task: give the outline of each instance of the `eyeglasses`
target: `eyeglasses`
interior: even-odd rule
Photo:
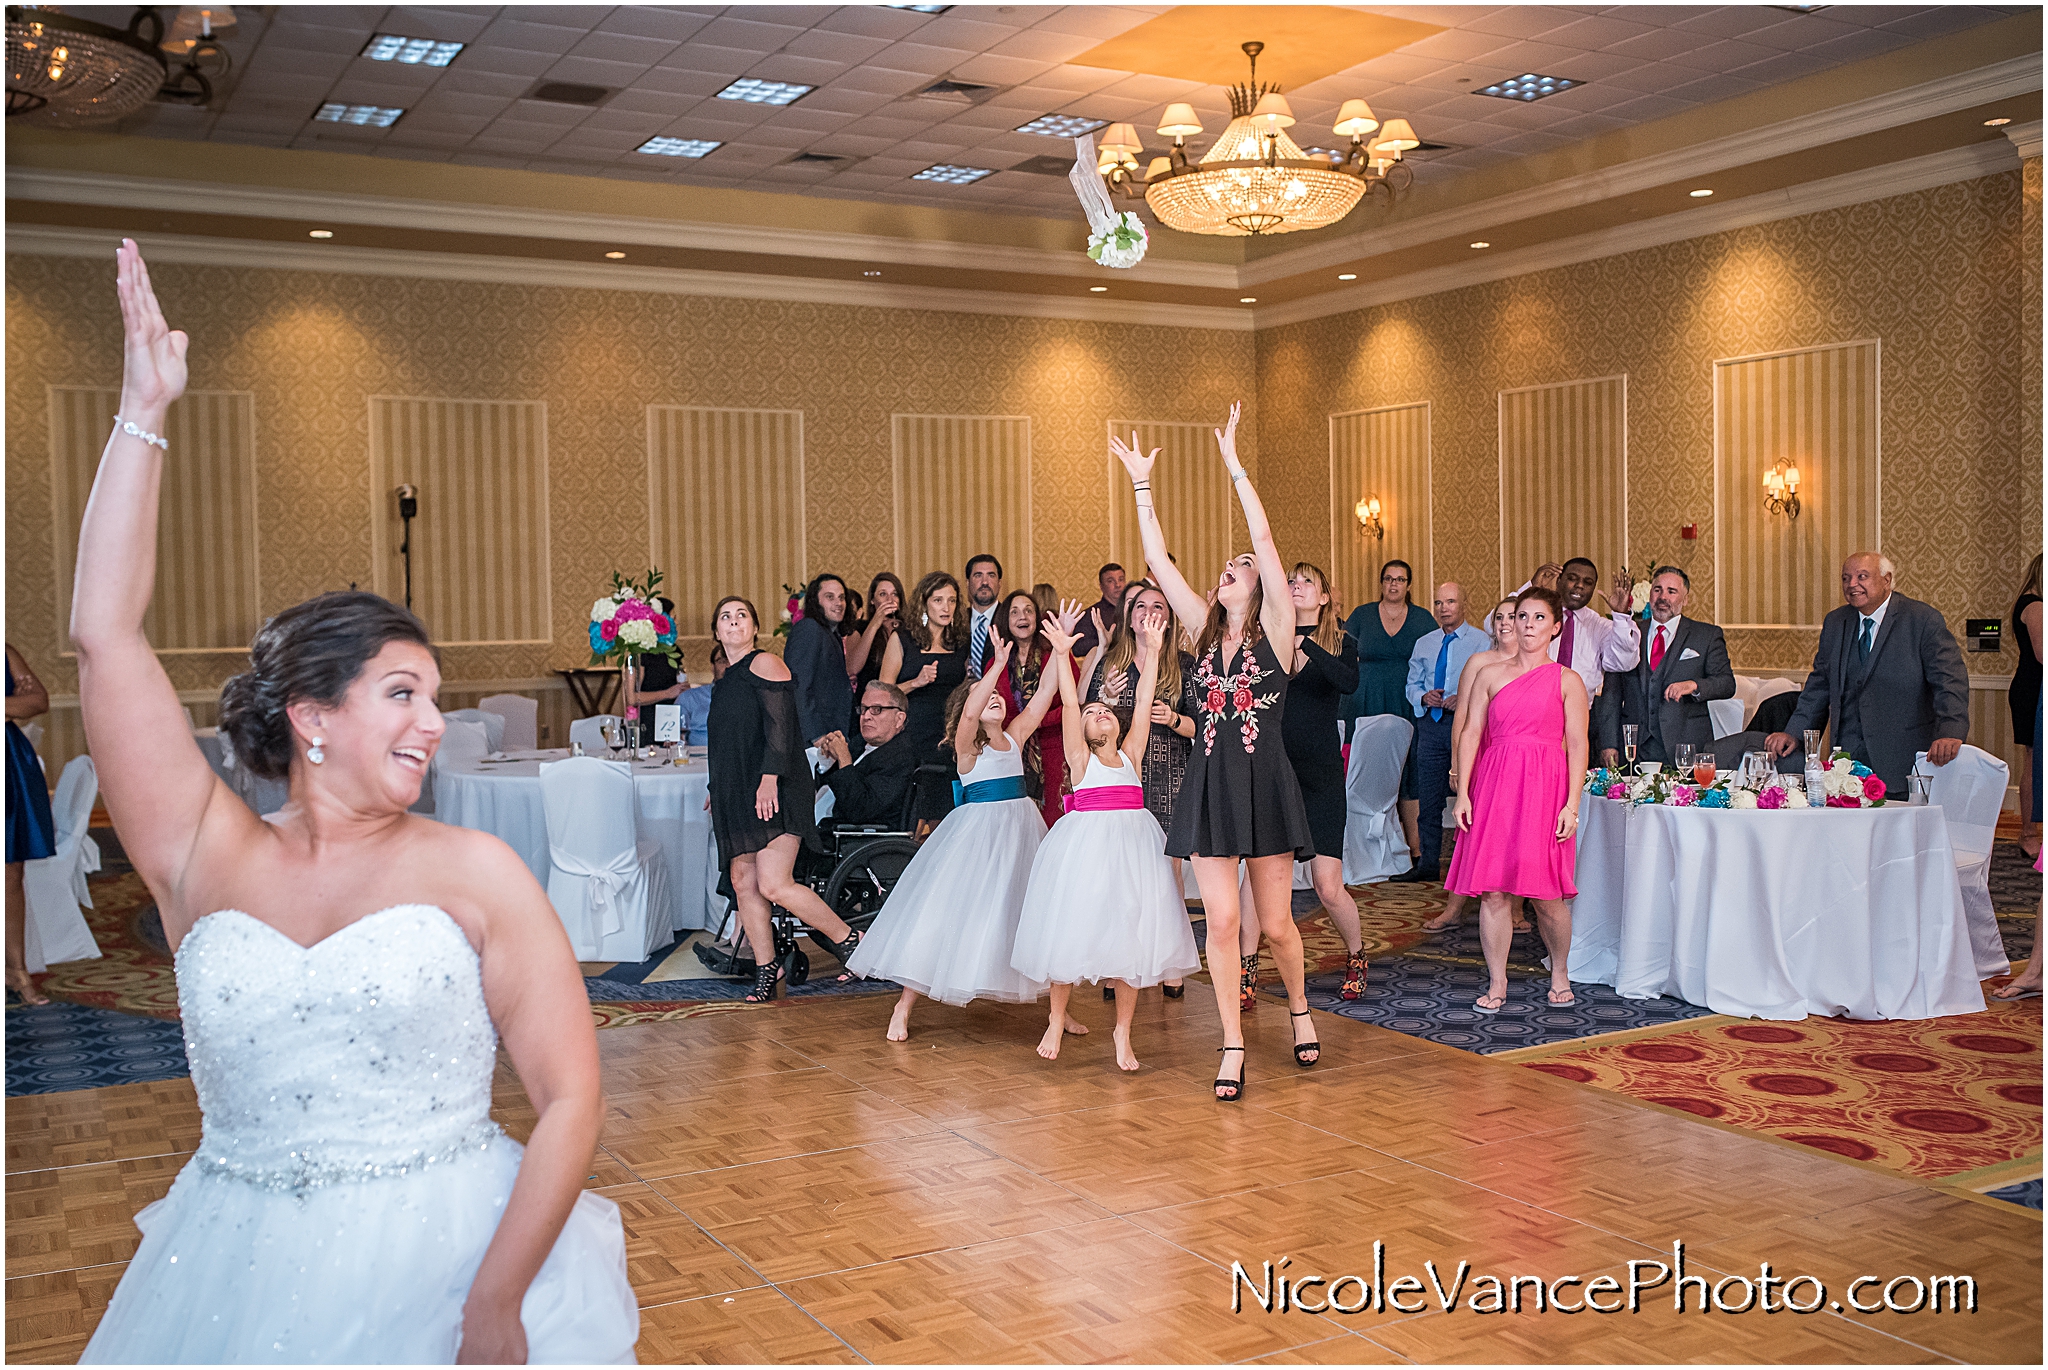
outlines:
[[[858,710],[862,716],[885,713],[893,711],[900,712],[906,712],[900,706],[888,705],[877,706],[871,705],[861,705]]]

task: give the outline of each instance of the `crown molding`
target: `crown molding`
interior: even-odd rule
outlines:
[[[536,238],[587,243],[621,244],[975,270],[1000,269],[1071,278],[1098,278],[1104,269],[1079,252],[794,228],[657,220],[644,217],[443,202],[348,193],[269,188],[34,168],[9,168],[6,177],[7,198],[107,207],[147,209]],[[1124,278],[1160,284],[1235,290],[1239,268],[1231,264],[1150,259],[1124,272]]]
[[[1240,284],[1246,289],[1305,272],[1326,269],[1546,214],[1568,210],[1695,177],[1849,139],[2043,88],[2042,56],[2038,52],[1826,110],[1514,192],[1402,221],[1370,234],[1353,234],[1247,263],[1240,271]]]
[[[1531,247],[1322,294],[1253,311],[1257,330],[1358,310],[1765,223],[1886,198],[2014,170],[2019,161],[2011,144],[1989,140],[1942,152]]]
[[[166,235],[149,238],[150,258],[156,262],[607,290],[1024,317],[1243,332],[1253,329],[1252,311],[1215,307],[1058,297],[906,285],[429,252]],[[109,256],[109,235],[99,230],[25,226],[7,231],[4,248],[9,254],[102,258]]]
[[[2001,131],[2011,141],[2022,159],[2042,156],[2043,147],[2043,120],[2034,120],[2023,123],[2008,125]]]

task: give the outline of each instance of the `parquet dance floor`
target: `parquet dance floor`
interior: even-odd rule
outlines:
[[[1147,993],[1139,1014],[1140,1074],[1113,1069],[1107,1007],[1081,993],[1076,1011],[1096,1029],[1049,1064],[1033,1055],[1042,1008],[921,1006],[909,1043],[884,1042],[885,996],[709,1013],[600,1033],[610,1113],[590,1182],[622,1206],[647,1362],[1244,1361],[1311,1363],[1657,1361],[2038,1362],[2042,1356],[2040,1215],[1760,1135],[1735,1132],[1538,1071],[1318,1012],[1325,1064],[1307,1072],[1292,1066],[1283,1010],[1266,1002],[1252,1016],[1248,1098],[1234,1108],[1210,1101],[1218,1038],[1213,1001],[1198,985],[1179,1003]],[[75,1361],[134,1247],[133,1212],[162,1194],[200,1134],[189,1080],[171,1080],[8,1099],[6,1349],[10,1361]],[[1521,1314],[1472,1311],[1482,1276],[1627,1280],[1629,1261],[1671,1263],[1673,1241],[1684,1241],[1687,1275],[1815,1277],[1841,1309],[1799,1313],[1673,1311],[1671,1283],[1645,1293],[1636,1313],[1537,1311],[1528,1284]],[[1383,1243],[1386,1286],[1412,1275],[1407,1311],[1267,1312],[1247,1293],[1233,1313],[1231,1268],[1372,1280],[1375,1241]],[[1848,1312],[1851,1281],[1868,1304],[1893,1277],[1973,1276],[1976,1312]],[[531,1122],[517,1082],[501,1068],[499,1117],[519,1136]],[[1465,1261],[1470,1277],[1453,1311],[1442,1311],[1423,1262],[1449,1286]]]

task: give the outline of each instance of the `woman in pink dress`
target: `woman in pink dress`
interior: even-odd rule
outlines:
[[[1480,1014],[1498,1014],[1506,999],[1506,968],[1514,907],[1525,896],[1535,905],[1551,968],[1550,1006],[1565,1007],[1575,1003],[1567,972],[1578,809],[1586,771],[1588,698],[1580,676],[1550,659],[1550,649],[1563,621],[1557,593],[1534,587],[1516,599],[1517,655],[1481,669],[1463,705],[1468,713],[1457,747],[1456,772],[1471,779],[1458,793],[1454,814],[1460,834],[1445,885],[1454,893],[1481,898],[1481,941],[1488,971],[1488,989],[1473,1005]]]

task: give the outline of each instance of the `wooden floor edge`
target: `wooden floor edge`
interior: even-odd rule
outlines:
[[[1563,1041],[1484,1054],[1490,1059],[1522,1064],[1584,1049],[1635,1041],[1702,1026],[1747,1021],[1730,1015],[1710,1014],[1704,1016],[1586,1036]]]

